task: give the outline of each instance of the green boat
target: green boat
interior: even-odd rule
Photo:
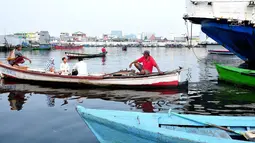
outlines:
[[[233,83],[243,85],[254,87],[255,87],[255,70],[244,69],[230,66],[225,66],[218,64],[216,64],[216,68],[218,72],[219,76],[219,80],[223,80],[224,81]]]

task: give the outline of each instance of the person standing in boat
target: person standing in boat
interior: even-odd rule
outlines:
[[[105,47],[104,47],[101,49],[102,53],[106,53],[107,52]]]
[[[73,68],[72,75],[83,76],[88,76],[87,65],[86,61],[85,63],[83,59],[84,58],[78,58],[78,60],[79,62],[75,64]]]
[[[13,65],[19,66],[19,64],[23,64],[25,62],[24,59],[28,60],[31,64],[32,61],[21,53],[22,47],[21,45],[17,45],[14,50],[11,51],[7,59],[8,63],[13,66],[15,66]]]
[[[136,68],[140,71],[138,74],[151,74],[154,66],[155,67],[156,67],[159,73],[162,74],[163,74],[152,56],[150,56],[150,52],[147,50],[145,50],[143,54],[143,57],[140,58],[136,60],[131,63],[130,63],[129,67],[131,68],[133,64],[134,64]],[[140,64],[141,63],[143,64]]]
[[[67,58],[65,57],[63,57],[62,60],[63,61],[60,66],[60,74],[63,75],[69,75],[70,71],[70,68],[68,63],[67,62]]]

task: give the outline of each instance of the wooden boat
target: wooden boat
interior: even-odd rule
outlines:
[[[208,53],[212,54],[225,55],[234,55],[234,53],[233,53],[228,50],[208,50]]]
[[[15,79],[33,82],[41,82],[44,84],[48,83],[61,84],[59,83],[77,86],[82,86],[86,87],[90,86],[107,87],[130,88],[163,88],[176,87],[180,86],[180,76],[181,68],[173,71],[164,72],[163,74],[154,73],[149,75],[138,75],[133,72],[135,71],[122,71],[114,73],[106,74],[92,74],[88,76],[80,76],[62,75],[51,73],[46,73],[42,71],[30,69],[26,67],[25,68],[19,67],[14,67],[0,62],[0,71],[5,78]]]
[[[65,52],[66,56],[70,59],[81,58],[92,58],[101,57],[105,57],[107,53],[106,51],[106,53],[92,54],[77,53],[67,52]]]
[[[52,46],[49,44],[40,44],[38,49],[36,50],[51,50]]]
[[[245,69],[229,66],[225,66],[217,64],[216,63],[216,68],[218,72],[219,76],[219,80],[222,80],[233,83],[243,85],[255,87],[255,70],[251,70]]]
[[[128,143],[135,143],[133,142],[142,143],[221,143],[248,143],[249,141],[242,140],[242,136],[238,134],[231,133],[220,129],[202,124],[207,122],[221,126],[227,127],[232,130],[240,132],[244,132],[248,130],[255,130],[255,117],[238,117],[216,116],[190,115],[183,115],[172,112],[166,113],[145,113],[122,111],[105,110],[93,109],[87,109],[81,106],[77,106],[76,109],[78,113],[84,121],[100,142],[111,143],[109,142]],[[238,140],[239,136],[241,140]]]
[[[70,45],[56,45],[54,48],[57,50],[73,50],[82,49],[83,47],[84,46]]]

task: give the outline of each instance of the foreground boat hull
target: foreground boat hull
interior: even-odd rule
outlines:
[[[32,82],[37,82],[45,84],[56,84],[54,83],[73,86],[85,86],[83,87],[92,86],[102,87],[131,88],[165,88],[178,87],[180,82],[179,83],[180,77],[180,73],[179,71],[168,74],[162,75],[153,76],[133,77],[109,77],[104,75],[78,76],[72,76],[55,74],[45,73],[40,72],[31,70],[22,70],[8,65],[2,64],[0,62],[0,70],[5,78],[6,78],[25,81]]]
[[[180,126],[186,122],[191,122],[188,120],[186,120],[165,114],[155,113],[157,114],[147,113],[130,112],[124,111],[102,110],[90,109],[86,109],[80,106],[77,106],[76,109],[78,113],[97,138],[101,143],[110,143],[114,142],[123,143],[132,143],[136,142],[143,143],[206,143],[204,142],[213,143],[225,142],[230,143],[245,143],[246,141],[233,140],[227,137],[228,135],[224,137],[224,132],[219,131],[222,134],[219,135],[223,138],[217,137],[213,137],[209,135],[199,135],[195,132],[189,133],[187,129],[182,131],[160,127],[165,124],[171,124],[175,126],[179,124],[170,123],[172,120],[180,123]],[[252,121],[252,117],[247,120],[241,120],[244,121]],[[197,126],[203,126],[203,125],[193,122],[193,124],[197,124]],[[232,117],[230,120],[234,121]],[[201,118],[200,121],[204,121]],[[209,119],[211,118],[207,118],[206,121]],[[218,131],[214,130],[215,132],[219,132]]]
[[[228,66],[224,66],[217,64],[216,63],[216,68],[218,72],[219,76],[219,80],[221,80],[237,84],[244,85],[248,86],[255,87],[255,71],[251,70],[244,69]]]

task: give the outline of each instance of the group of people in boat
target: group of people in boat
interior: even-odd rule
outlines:
[[[67,75],[87,76],[88,76],[87,63],[81,58],[79,58],[77,63],[73,66],[72,71],[70,71],[70,67],[68,63],[67,62],[67,58],[65,57],[62,58],[62,62],[60,65],[60,71],[58,72],[55,71],[55,67],[54,58],[49,59],[49,60],[46,64],[45,72],[56,74]],[[149,51],[147,50],[145,50],[142,57],[130,63],[129,67],[130,69],[134,63],[135,67],[140,71],[136,74],[143,74],[141,75],[147,74],[151,74],[154,66],[157,69],[160,74],[163,74],[153,57],[151,56]],[[32,61],[21,53],[22,46],[21,45],[17,45],[14,50],[11,51],[7,59],[10,65],[15,66],[19,66],[19,64],[23,64],[27,59],[31,64],[32,62]],[[103,54],[107,52],[104,46],[101,50]]]
[[[70,67],[68,63],[67,62],[67,58],[65,57],[62,58],[62,63],[60,65],[60,71],[58,72],[55,71],[55,67],[54,58],[51,58],[46,65],[46,67],[45,71],[49,73],[55,74],[66,75],[71,75],[84,76],[88,76],[87,65],[87,64],[82,58],[78,58],[78,61],[73,67],[71,72]]]

